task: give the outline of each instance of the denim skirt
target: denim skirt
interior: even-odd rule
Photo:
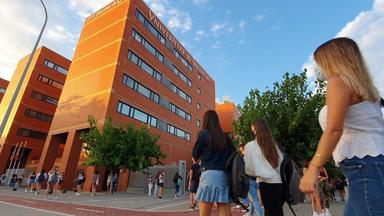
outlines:
[[[215,202],[220,203],[230,203],[231,201],[229,194],[229,185],[227,176],[224,171],[214,170],[207,170],[202,172],[198,189],[196,195],[196,200],[211,203]]]
[[[348,197],[345,209],[344,216],[384,216],[384,156],[381,155],[376,157],[367,156],[363,158],[359,158],[355,157],[351,159],[344,159],[340,164],[341,169],[348,180]]]

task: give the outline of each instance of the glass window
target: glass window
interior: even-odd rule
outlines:
[[[127,77],[126,81],[126,85],[130,87],[130,88],[134,88],[135,81],[129,77],[127,76],[125,77]]]
[[[162,75],[160,73],[156,72],[155,77],[157,80],[161,82],[162,78]]]
[[[5,93],[6,89],[1,87],[0,88],[0,93]]]
[[[144,47],[150,52],[154,55],[156,55],[156,50],[151,44],[146,41],[144,43]]]
[[[121,108],[120,113],[125,114],[123,115],[129,116],[130,106],[127,105],[120,102],[119,103],[121,104]]]
[[[59,66],[58,65],[57,71],[61,73],[66,75],[68,71],[66,71],[68,70],[63,68]]]
[[[184,131],[183,131],[179,129],[177,129],[176,133],[177,131],[176,135],[179,137],[185,138],[184,137]]]
[[[168,125],[167,129],[168,131],[168,133],[173,134],[175,134],[175,129],[172,125]]]
[[[143,24],[145,19],[144,17],[137,9],[136,12],[136,16]]]
[[[152,76],[153,74],[153,70],[147,63],[143,62],[142,63],[141,68]]]
[[[191,121],[191,115],[190,114],[186,114],[186,119],[189,121]]]
[[[138,64],[138,60],[139,60],[137,56],[131,52],[129,52],[129,58],[133,63],[137,65]]]
[[[153,101],[157,103],[159,103],[160,99],[160,96],[158,94],[154,93],[153,96]]]
[[[157,127],[157,119],[155,117],[152,117],[150,118],[151,122],[150,120],[150,125],[154,127]]]
[[[198,72],[197,76],[200,81],[201,78],[201,74],[199,73]]]
[[[157,57],[162,63],[164,60],[164,56],[158,52],[157,53]]]
[[[200,127],[200,120],[196,120],[196,126],[199,127]]]
[[[201,108],[201,106],[198,102],[197,104],[197,110],[200,110]]]
[[[58,104],[58,100],[55,99],[50,97],[47,97],[46,100],[46,102],[56,105]]]
[[[148,115],[145,113],[137,109],[134,110],[133,118],[142,122],[147,123]]]
[[[192,98],[189,96],[187,96],[187,101],[190,103],[192,103]]]
[[[142,85],[140,84],[139,83],[137,91],[148,98],[150,98],[151,94],[151,91]]]
[[[187,96],[186,95],[183,91],[179,90],[179,96],[184,99],[186,100]]]
[[[159,35],[159,39],[161,42],[161,43],[165,44],[165,42],[166,42],[164,37],[160,34]]]
[[[200,96],[201,93],[201,89],[199,88],[197,88],[197,92]]]
[[[133,35],[136,40],[141,43],[142,39],[142,37],[135,31],[133,31]]]

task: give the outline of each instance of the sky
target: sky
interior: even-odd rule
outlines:
[[[144,0],[178,39],[212,77],[216,84],[216,101],[222,101],[224,97],[229,97],[237,104],[241,103],[253,88],[262,90],[280,80],[285,72],[300,73],[305,68],[309,69],[307,75],[310,81],[314,79],[312,53],[322,43],[335,37],[344,36],[353,38],[360,46],[376,85],[384,97],[384,0],[336,0],[309,1],[305,0],[285,1],[245,0],[238,1],[228,0]],[[0,77],[10,80],[18,61],[31,51],[43,22],[43,13],[39,0],[2,0],[0,4]],[[112,0],[45,0],[49,15],[48,25],[45,31],[40,45],[44,45],[72,60],[75,48],[85,17],[108,4]]]

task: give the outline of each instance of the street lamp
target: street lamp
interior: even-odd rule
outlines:
[[[27,72],[29,68],[31,62],[33,58],[37,47],[39,43],[47,23],[48,17],[47,11],[45,6],[43,2],[43,0],[40,0],[41,3],[44,9],[45,15],[45,19],[44,23],[37,40],[30,56],[22,74],[14,93],[10,102],[0,126],[0,139],[3,133],[7,122],[14,105],[16,99],[18,95]]]

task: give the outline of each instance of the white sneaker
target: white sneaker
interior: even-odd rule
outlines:
[[[26,189],[25,192],[26,193],[29,191]]]
[[[327,208],[326,207],[325,214],[323,215],[328,216],[332,216],[329,209]]]
[[[76,195],[79,196],[80,196],[80,193],[77,192]]]

